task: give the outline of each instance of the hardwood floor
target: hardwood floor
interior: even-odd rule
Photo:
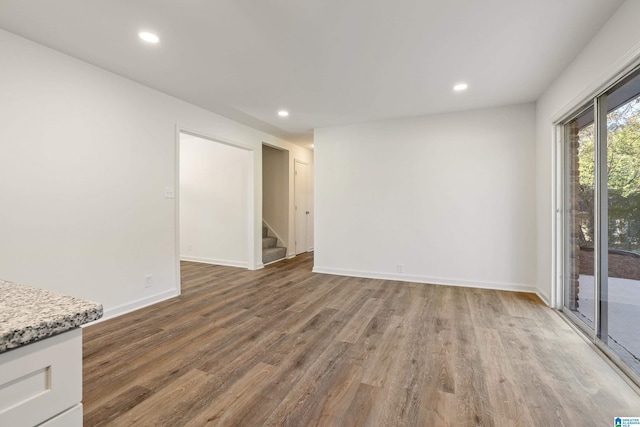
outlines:
[[[310,254],[268,266],[260,271],[182,262],[182,296],[84,329],[84,426],[203,426],[207,425],[280,426],[612,426],[614,416],[640,416],[640,397],[553,311],[529,294],[311,274],[313,259]]]

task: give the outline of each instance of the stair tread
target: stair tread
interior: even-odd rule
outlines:
[[[282,251],[286,251],[286,248],[284,247],[272,247],[270,248],[265,248],[263,249],[263,253],[273,253]]]
[[[286,254],[286,247],[272,247],[270,248],[264,248],[262,251],[262,258],[263,264],[269,263],[280,259],[284,258]]]

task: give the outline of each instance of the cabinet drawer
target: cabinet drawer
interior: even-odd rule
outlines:
[[[82,404],[78,404],[70,409],[38,426],[39,427],[82,427],[83,423],[83,415]]]
[[[43,422],[63,412],[82,401],[82,330],[78,328],[61,334],[14,349],[0,354],[0,426],[33,426]]]

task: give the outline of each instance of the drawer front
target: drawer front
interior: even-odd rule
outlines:
[[[8,351],[0,354],[0,426],[35,426],[69,409],[82,401],[82,330],[78,328],[67,332]]]
[[[83,427],[83,412],[81,403],[77,405],[70,409],[62,413],[40,425],[38,427]]]

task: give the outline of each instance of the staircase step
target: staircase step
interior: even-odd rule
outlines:
[[[262,260],[263,264],[265,264],[284,258],[286,254],[286,248],[282,247],[274,247],[270,248],[263,249],[262,254]]]
[[[262,229],[262,236],[263,238],[268,236],[268,228],[265,226],[263,226]]]
[[[262,247],[263,249],[276,247],[277,242],[277,238],[275,237],[267,236],[269,237],[263,237],[262,240]]]

